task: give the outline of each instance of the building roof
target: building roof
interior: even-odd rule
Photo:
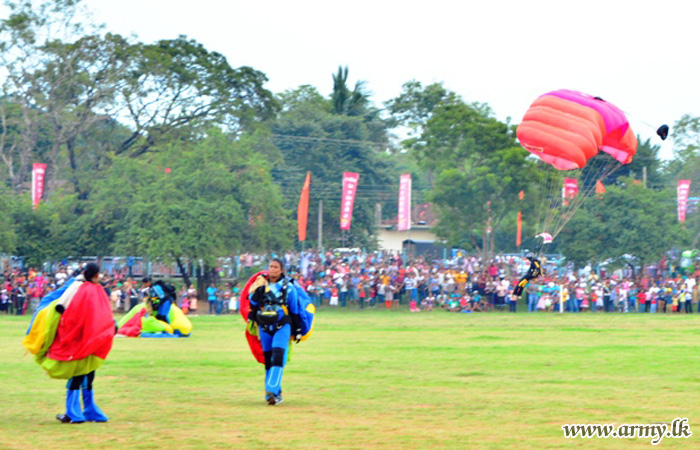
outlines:
[[[411,213],[411,224],[412,228],[432,228],[438,221],[432,210],[432,205],[429,203],[421,203],[413,206]],[[398,222],[398,215],[390,219],[382,220],[378,227],[386,228],[395,227]]]

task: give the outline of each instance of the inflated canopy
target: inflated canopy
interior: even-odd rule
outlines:
[[[600,151],[607,153],[622,164],[630,163],[637,149],[637,140],[624,113],[614,105],[597,97],[571,90],[558,90],[543,95],[536,99],[526,113],[516,132],[521,145],[547,163],[560,170],[570,170],[583,168],[589,160]]]

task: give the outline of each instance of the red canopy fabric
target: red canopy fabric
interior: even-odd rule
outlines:
[[[59,361],[71,361],[83,359],[91,355],[105,359],[110,351],[115,333],[115,325],[109,300],[105,291],[101,285],[86,281],[77,291],[70,304],[60,319],[55,338],[48,352],[48,358]]]
[[[250,288],[260,274],[261,275],[267,277],[268,275],[268,271],[262,271],[253,275],[248,281],[241,292],[240,301],[240,306],[239,311],[245,322],[247,320],[250,309],[249,294]],[[248,329],[246,327],[245,336],[252,353],[255,358],[259,363],[264,364],[264,356],[261,344],[258,336],[255,336],[249,333]]]

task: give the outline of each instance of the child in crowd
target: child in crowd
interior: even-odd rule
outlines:
[[[468,293],[464,292],[466,293],[461,297],[460,302],[461,312],[464,313],[471,313],[473,310],[471,303],[471,299]]]
[[[424,299],[421,303],[421,308],[425,311],[432,311],[436,300],[435,296],[431,294],[432,295],[430,295]]]
[[[338,306],[339,291],[337,285],[334,283],[330,289],[330,293],[331,293],[329,305],[332,306]]]
[[[583,312],[588,311],[589,305],[588,295],[584,292],[583,296],[580,303],[580,308],[581,312]]]

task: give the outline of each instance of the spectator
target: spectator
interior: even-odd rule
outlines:
[[[209,314],[213,314],[216,313],[216,309],[218,297],[219,297],[218,293],[218,289],[216,288],[215,283],[212,282],[206,290],[209,307]]]
[[[197,311],[198,307],[198,301],[197,292],[195,288],[194,289],[194,285],[190,284],[188,291],[189,307],[189,312],[195,313]]]

